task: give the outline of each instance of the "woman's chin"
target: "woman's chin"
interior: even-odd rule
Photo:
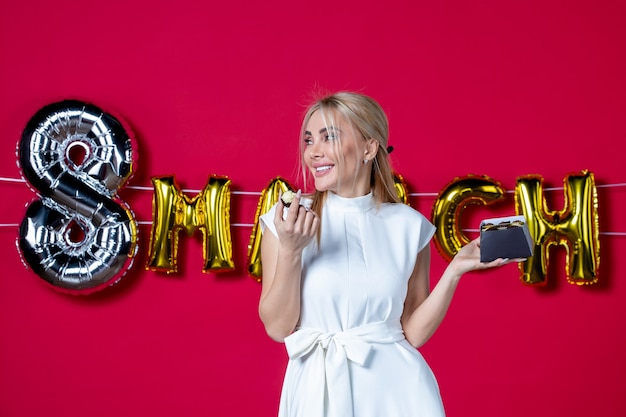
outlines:
[[[315,183],[314,181],[315,188],[317,191],[322,192],[331,190],[333,188],[331,184],[329,182],[322,179],[316,179]]]

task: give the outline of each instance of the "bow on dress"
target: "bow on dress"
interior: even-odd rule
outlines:
[[[348,360],[362,367],[365,366],[373,348],[373,344],[380,343],[393,343],[404,339],[403,330],[398,320],[394,322],[378,322],[335,333],[329,333],[310,328],[301,328],[286,338],[285,343],[289,358],[293,360],[307,356],[307,360],[314,361],[309,365],[313,370],[311,377],[305,379],[307,396],[307,404],[304,410],[307,417],[322,417],[326,416],[341,417],[354,417],[351,383]],[[324,414],[327,405],[329,414]]]

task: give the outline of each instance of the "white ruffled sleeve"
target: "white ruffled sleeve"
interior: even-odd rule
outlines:
[[[267,228],[278,238],[278,234],[274,222],[275,212],[278,204],[275,204],[264,214],[259,217],[259,220],[261,228],[261,232],[264,233]]]

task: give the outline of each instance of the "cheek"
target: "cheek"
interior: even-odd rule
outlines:
[[[341,150],[346,161],[353,161],[356,159],[358,159],[360,151],[354,140],[345,140],[341,149]]]
[[[326,153],[327,157],[328,157],[336,163],[339,159],[337,156],[339,152],[338,147],[337,145],[329,145],[327,148]]]
[[[352,167],[354,167],[356,163],[362,159],[359,154],[357,149],[353,146],[349,146],[351,147],[344,148],[343,158],[344,162],[344,165]]]

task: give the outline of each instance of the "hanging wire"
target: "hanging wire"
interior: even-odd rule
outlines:
[[[409,197],[437,197],[440,193],[432,192],[427,192],[423,193],[408,193]],[[9,183],[25,183],[26,181],[22,178],[0,177],[0,183],[4,182]],[[231,194],[236,195],[259,196],[263,193],[255,191],[231,191]],[[610,184],[596,184],[596,188],[611,188],[626,187],[626,183],[614,183]],[[153,191],[153,187],[133,185],[123,187],[126,189],[131,189],[143,191]],[[600,235],[615,236],[626,236],[626,232],[612,231],[600,232]],[[248,223],[231,223],[231,227],[241,227],[250,228],[254,226],[254,224]],[[0,228],[19,227],[19,224],[15,223],[0,223]],[[183,189],[180,191],[187,193],[200,193],[202,189]],[[548,188],[544,188],[544,191],[562,191],[564,187],[550,187]],[[151,225],[153,221],[137,221],[137,225]],[[478,229],[463,229],[464,232],[478,232]],[[507,190],[506,193],[514,193],[514,190]]]

